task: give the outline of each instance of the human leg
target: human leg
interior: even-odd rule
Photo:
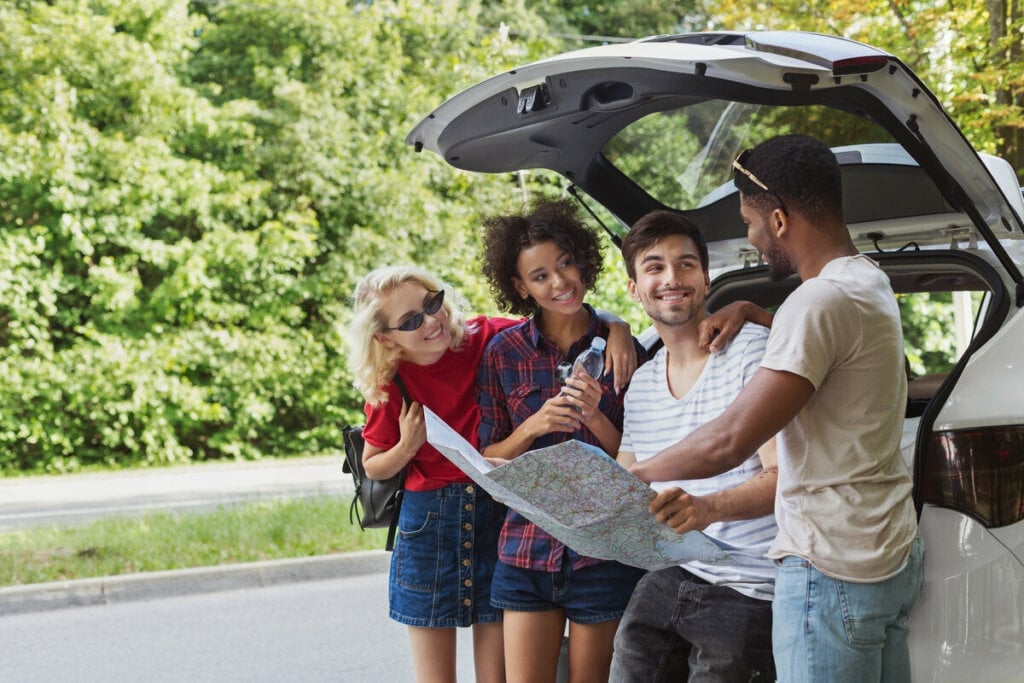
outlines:
[[[772,605],[770,601],[751,598],[727,586],[713,586],[698,577],[691,576],[689,580],[681,582],[676,604],[677,611],[674,617],[674,631],[691,644],[688,660],[689,683],[762,682],[775,680],[775,670],[772,652]]]
[[[569,622],[569,681],[600,681],[609,679],[616,630],[637,583],[644,574],[643,570],[613,562],[604,562],[575,568],[567,560],[554,581],[553,600],[565,609]]]
[[[562,609],[554,609],[539,611],[514,611],[506,608],[504,616],[504,641],[506,678],[509,683],[543,683],[547,681],[554,683],[565,625],[565,615]]]
[[[456,683],[456,628],[429,628],[410,626],[409,631],[416,683]]]
[[[774,670],[771,649],[771,602],[748,597],[728,587],[712,585],[679,567],[672,567],[648,574],[638,584],[617,635],[612,679],[616,681],[733,681],[742,682],[774,679]]]
[[[570,683],[587,683],[593,681],[607,681],[609,677],[615,634],[620,620],[612,620],[591,624],[581,624],[570,621],[569,628],[568,652],[569,656],[568,670]]]
[[[472,484],[451,484],[441,489],[425,492],[405,492],[389,580],[390,617],[410,627],[410,637],[417,680],[454,680],[455,662],[455,627],[477,625],[493,634],[490,638],[498,645],[474,650],[483,655],[482,667],[499,675],[504,668],[500,645],[501,613],[490,605],[490,589],[496,553],[497,520],[488,520],[499,515],[490,511],[492,503],[489,498],[482,499]],[[498,677],[486,678],[480,680],[502,680]]]
[[[905,599],[894,622],[887,628],[885,645],[882,654],[882,683],[897,683],[911,680],[911,674],[908,639],[909,635],[908,623],[911,611],[919,596],[923,582],[923,570],[924,548],[922,539],[918,536],[908,558],[907,565],[897,578],[905,586],[897,589],[905,595]]]
[[[510,682],[555,681],[559,654],[565,626],[565,612],[554,603],[552,596],[556,574],[512,566],[499,562],[495,570],[491,590],[491,602],[493,607],[503,610],[504,653],[506,678]]]
[[[675,613],[678,589],[685,573],[677,566],[649,573],[640,580],[633,593],[616,633],[610,679],[618,683],[648,683],[685,680],[688,675],[687,659],[691,645],[679,636],[673,628],[672,618]]]
[[[857,583],[842,581],[821,574],[808,561],[792,556],[784,558],[777,568],[773,638],[779,679],[796,683],[826,680],[855,683],[866,681],[909,681],[909,656],[907,652],[906,621],[920,590],[922,546],[917,539],[904,569],[894,577],[878,583]]]
[[[478,623],[473,626],[473,639],[475,678],[478,683],[502,683],[506,680],[505,673],[504,644],[503,625],[500,621],[496,623]]]

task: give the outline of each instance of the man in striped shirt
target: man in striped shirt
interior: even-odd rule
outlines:
[[[693,562],[647,574],[636,587],[616,635],[612,674],[613,681],[711,680],[722,681],[774,680],[771,635],[774,564],[764,556],[777,532],[773,511],[777,473],[773,439],[732,470],[703,480],[651,482],[659,494],[652,506],[659,519],[680,533],[700,529],[729,551],[731,562],[724,566]],[[643,305],[665,345],[634,376],[626,396],[623,433],[618,460],[625,467],[651,457],[706,422],[720,415],[759,367],[768,336],[767,328],[748,323],[714,356],[699,346],[700,323],[706,316],[705,299],[710,287],[707,246],[698,230],[679,215],[659,210],[641,218],[622,242],[631,296]]]

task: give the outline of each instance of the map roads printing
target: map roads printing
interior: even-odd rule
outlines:
[[[559,540],[583,555],[610,560],[650,570],[655,570],[691,561],[719,564],[729,561],[727,553],[703,533],[694,531],[680,535],[655,519],[647,508],[656,493],[598,448],[575,440],[528,452],[498,467],[492,466],[473,446],[429,409],[424,407],[428,439],[431,444],[497,500],[512,508]]]

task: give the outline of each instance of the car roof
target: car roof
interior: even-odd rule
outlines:
[[[889,134],[892,144],[837,149],[849,190],[844,198],[851,230],[861,245],[880,230],[886,238],[930,244],[948,243],[957,232],[989,242],[1010,270],[1017,270],[999,246],[999,240],[1024,238],[1024,207],[1012,168],[999,160],[978,155],[931,92],[909,68],[893,55],[862,43],[816,33],[783,31],[699,33],[654,37],[635,42],[593,47],[553,56],[493,76],[449,98],[407,135],[408,144],[440,154],[449,164],[465,170],[496,173],[538,168],[554,170],[588,193],[627,226],[649,210],[668,207],[610,163],[603,149],[617,134],[646,116],[718,101],[773,107],[821,106],[869,121]],[[686,210],[721,253],[742,251],[744,233],[738,220],[734,188],[724,187],[720,198]],[[917,220],[914,206],[894,206],[891,215],[878,214],[877,192],[893,187],[897,177],[914,191],[898,193],[898,199],[927,204],[927,221]]]

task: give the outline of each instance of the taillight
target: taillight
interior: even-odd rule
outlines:
[[[1024,425],[1005,426],[937,432],[932,435],[928,445],[924,466],[921,470],[920,497],[922,501],[963,512],[981,521],[988,527],[1006,526],[1024,519]]]

